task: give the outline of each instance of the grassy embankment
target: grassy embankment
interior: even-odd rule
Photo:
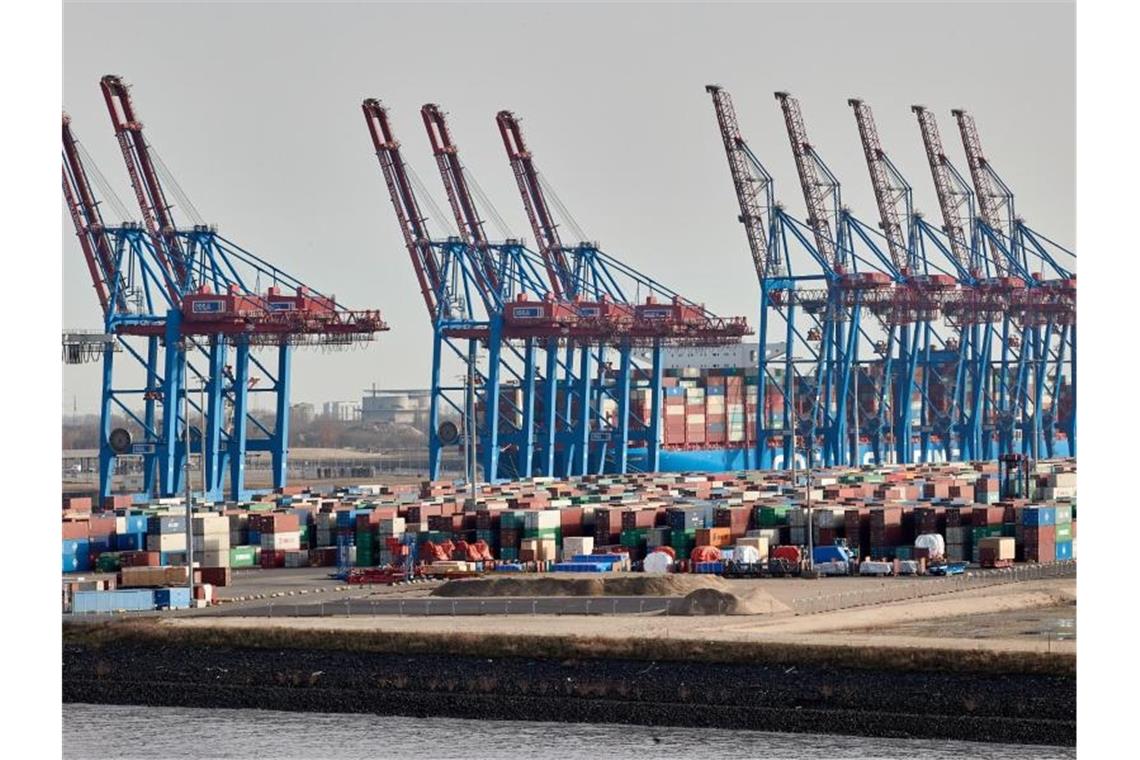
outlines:
[[[1076,656],[1071,654],[873,647],[842,647],[823,645],[678,639],[589,637],[560,635],[506,635],[502,634],[303,630],[268,625],[251,628],[202,627],[180,628],[149,619],[95,623],[64,623],[63,644],[97,648],[132,642],[147,643],[168,647],[210,647],[248,649],[320,650],[410,655],[445,655],[492,658],[513,657],[553,660],[592,659],[782,665],[810,665],[897,672],[1002,673],[1076,677]]]

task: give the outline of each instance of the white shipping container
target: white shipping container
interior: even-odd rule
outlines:
[[[755,549],[760,559],[762,560],[767,558],[769,553],[769,546],[767,538],[759,537],[751,537],[747,536],[737,539],[736,544],[737,547],[748,547]]]
[[[568,559],[573,556],[578,555],[585,555],[592,554],[594,547],[594,539],[591,535],[581,537],[564,537],[562,554],[564,559]]]
[[[397,517],[393,518],[383,519],[379,522],[378,529],[378,533],[385,535],[396,535],[406,533],[406,525],[405,518]]]
[[[228,533],[223,534],[199,535],[193,535],[193,548],[195,553],[202,552],[216,552],[227,551],[231,548]]]
[[[230,559],[229,550],[213,552],[209,551],[200,554],[196,552],[194,559],[199,566],[211,568],[216,567],[230,567]]]
[[[195,535],[211,535],[225,533],[229,533],[230,529],[230,524],[227,516],[217,515],[206,515],[202,516],[195,516],[192,521],[192,530]]]
[[[148,534],[146,538],[146,545],[147,551],[167,552],[176,551],[185,551],[187,547],[185,533],[170,533],[166,534]]]
[[[264,550],[281,551],[300,550],[300,535],[299,531],[291,531],[293,532],[275,533],[265,533],[261,534],[261,548]]]

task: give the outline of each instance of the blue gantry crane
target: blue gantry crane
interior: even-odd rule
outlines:
[[[103,314],[101,357],[103,365],[100,437],[100,495],[110,496],[115,461],[121,456],[139,456],[143,463],[142,497],[171,496],[182,493],[186,458],[194,453],[203,458],[204,497],[221,500],[228,472],[230,499],[245,499],[245,453],[262,451],[271,454],[273,487],[286,485],[291,356],[296,344],[343,345],[368,339],[387,328],[378,311],[352,311],[227,239],[198,219],[190,226],[177,225],[161,174],[168,174],[146,140],[125,83],[119,76],[107,75],[100,82],[143,221],[122,220],[118,226],[106,225],[91,179],[93,165],[76,138],[67,114],[63,119],[63,192]],[[275,400],[273,420],[258,418],[248,404],[250,392],[270,392]],[[115,354],[123,354],[145,374],[142,388],[131,386],[116,369]],[[275,372],[254,354],[262,348],[277,352]],[[201,384],[204,404],[196,403],[188,388],[193,378]],[[111,429],[116,412],[129,418],[129,427]],[[174,190],[181,203],[197,216],[181,189]],[[187,417],[196,412],[203,423],[198,430]],[[259,384],[254,367],[269,381]]]
[[[883,149],[869,105],[850,98],[879,213],[877,226],[864,223],[843,204],[838,180],[809,141],[798,101],[787,93],[777,92],[807,211],[804,223],[797,222],[775,201],[772,178],[742,138],[731,99],[723,87],[709,86],[761,291],[760,337],[763,344],[772,329],[783,330],[788,349],[777,372],[760,356],[759,407],[771,392],[780,398],[783,410],[760,428],[754,457],[758,466],[790,467],[797,437],[825,464],[863,461],[859,441],[866,439],[872,461],[918,461],[989,458],[1009,449],[1014,427],[1050,455],[1065,450],[1053,444],[1054,427],[1071,440],[1071,403],[1065,394],[1075,376],[1072,321],[1075,280],[1061,261],[1069,252],[1026,225],[1012,213],[1012,195],[983,158],[972,160],[992,186],[986,191],[1008,220],[1001,226],[996,210],[973,215],[973,191],[944,155],[932,114],[916,106],[945,224],[940,230],[913,209],[912,187]],[[1052,276],[1029,273],[1033,261]],[[978,145],[967,124],[963,139]],[[799,254],[788,256],[790,240]]]
[[[978,203],[977,244],[985,247],[994,266],[997,280],[1009,294],[1012,306],[1003,328],[1004,341],[997,372],[997,409],[1001,416],[997,435],[999,454],[1015,453],[1015,432],[1021,437],[1020,453],[1036,458],[1043,453],[1050,458],[1060,453],[1076,456],[1076,297],[1075,254],[1027,225],[1015,212],[1014,195],[985,156],[973,117],[963,109],[951,110],[957,122]],[[1067,446],[1058,449],[1057,432],[1063,435]]]
[[[476,437],[481,466],[488,478],[623,472],[637,467],[632,458],[637,443],[645,443],[645,469],[657,469],[661,434],[661,347],[672,342],[737,341],[748,330],[744,320],[720,318],[585,242],[568,249],[558,240],[554,216],[515,117],[505,111],[496,119],[541,250],[532,252],[517,237],[494,243],[487,238],[471,188],[470,173],[461,163],[441,108],[431,103],[422,108],[422,116],[459,233],[442,240],[429,234],[412,175],[402,156],[384,105],[372,98],[363,103],[364,116],[433,326],[432,399],[429,450],[432,478],[438,474],[440,450],[465,438],[456,425],[440,419],[447,411],[464,421],[463,429]],[[649,415],[629,407],[630,387],[637,374],[647,379],[652,399]],[[459,359],[471,380],[457,387],[442,381],[442,360]],[[652,367],[645,373],[633,359],[632,347],[649,345],[652,350]],[[618,367],[614,373],[606,352],[617,349]],[[627,298],[630,292],[646,297],[644,304]],[[486,362],[477,354],[480,345],[486,348]],[[605,413],[608,399],[617,415]]]

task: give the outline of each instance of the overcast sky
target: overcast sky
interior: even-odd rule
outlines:
[[[884,148],[915,187],[916,207],[937,218],[937,206],[911,105],[920,102],[936,111],[950,158],[966,168],[950,109],[963,106],[975,115],[987,156],[1016,193],[1018,212],[1034,226],[1070,248],[1075,239],[1075,15],[1073,3],[873,3],[717,5],[482,5],[68,3],[64,12],[64,104],[84,145],[131,209],[133,197],[97,83],[108,72],[128,81],[146,134],[203,217],[231,239],[352,307],[379,307],[393,329],[365,349],[335,355],[300,349],[295,360],[293,401],[358,399],[365,387],[424,387],[430,367],[430,326],[359,108],[362,98],[377,97],[388,105],[406,157],[440,203],[446,205],[417,109],[428,101],[445,108],[464,161],[517,236],[532,236],[493,120],[504,107],[518,113],[537,164],[588,236],[609,252],[724,315],[744,315],[755,325],[759,294],[705,83],[717,82],[732,92],[745,137],[775,177],[777,195],[800,217],[803,205],[774,90],[788,90],[800,99],[810,139],[843,183],[844,201],[865,219],[875,220],[875,207],[848,97],[861,96],[873,107]],[[64,213],[64,326],[97,328],[101,316],[69,221]],[[64,368],[64,409],[96,410],[99,391],[98,365]]]

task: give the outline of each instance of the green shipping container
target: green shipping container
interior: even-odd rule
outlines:
[[[789,510],[788,506],[763,506],[757,508],[758,513],[756,516],[758,525],[763,528],[783,526],[787,524],[787,515]]]
[[[229,563],[231,568],[246,568],[255,567],[257,560],[255,547],[249,546],[231,548],[229,552]]]
[[[620,540],[620,545],[624,547],[633,548],[645,548],[647,541],[647,529],[630,529],[621,531]]]
[[[1072,541],[1072,527],[1071,523],[1056,524],[1055,529],[1055,541],[1058,542]]]
[[[99,555],[96,565],[96,569],[100,572],[117,572],[120,568],[120,554],[117,552],[106,552]]]

